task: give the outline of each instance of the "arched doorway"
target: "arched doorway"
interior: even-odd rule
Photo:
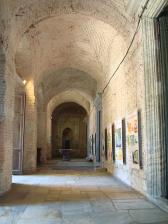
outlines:
[[[62,104],[55,108],[55,109],[52,114],[52,157],[53,159],[57,159],[62,158],[61,149],[70,149],[70,157],[73,159],[81,159],[86,158],[87,154],[87,113],[85,109],[83,107],[76,103],[72,102],[68,102]]]

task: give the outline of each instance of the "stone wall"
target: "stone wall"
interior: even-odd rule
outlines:
[[[142,118],[141,124],[142,130],[142,139],[144,143],[145,133],[144,127],[145,123],[144,105],[145,101],[144,77],[143,56],[142,31],[140,26],[138,34],[129,54],[124,64],[120,68],[105,91],[103,95],[103,106],[102,104],[103,112],[103,127],[102,131],[103,139],[103,146],[105,145],[104,140],[104,133],[106,127],[110,136],[107,136],[112,140],[111,132],[112,124],[125,118],[126,120],[131,114],[136,113],[140,110]],[[143,170],[138,166],[134,166],[132,162],[129,158],[132,156],[126,147],[126,164],[121,165],[119,166],[113,163],[112,156],[112,146],[109,147],[108,152],[108,160],[106,161],[103,156],[102,161],[104,166],[112,173],[123,181],[144,193],[146,192],[146,175],[145,177],[146,169],[146,162],[144,158],[146,158],[146,147],[143,143],[142,147],[143,155]]]
[[[24,172],[34,171],[36,167],[37,137],[37,105],[34,89],[34,83],[37,87],[40,82],[45,85],[47,79],[46,91],[52,95],[71,90],[75,87],[79,92],[84,93],[86,100],[85,105],[90,109],[88,131],[89,139],[95,136],[96,130],[96,111],[93,103],[91,101],[96,89],[101,93],[104,87],[122,59],[131,40],[132,35],[135,28],[139,12],[141,12],[141,3],[136,3],[136,9],[133,8],[135,1],[127,1],[126,5],[121,1],[119,5],[115,0],[94,1],[88,0],[82,1],[78,0],[52,1],[28,0],[18,1],[2,0],[0,12],[0,86],[0,193],[10,189],[12,168],[13,126],[15,83],[19,80],[25,79],[29,82],[25,85],[26,99],[25,124],[24,153]],[[102,96],[102,129],[101,134],[102,140],[101,144],[102,166],[106,167],[109,171],[122,180],[144,193],[147,193],[147,183],[146,179],[149,178],[151,192],[155,192],[151,185],[152,181],[147,174],[151,164],[146,162],[150,157],[150,151],[145,148],[149,142],[145,134],[147,122],[148,126],[147,132],[151,130],[150,119],[145,120],[145,110],[149,109],[150,100],[145,104],[145,94],[144,75],[148,73],[149,65],[145,73],[144,70],[142,35],[142,31],[140,27],[133,46],[127,58],[113,78],[109,85]],[[109,129],[113,123],[126,117],[139,110],[142,112],[142,135],[143,169],[135,168],[129,160],[130,155],[127,149],[127,163],[118,167],[112,161],[110,147],[108,154],[108,161],[105,161],[104,154],[104,138],[105,128]],[[147,10],[151,18],[157,16],[156,11],[161,10],[161,6],[166,4],[166,0],[157,0],[154,2],[150,0],[149,5],[151,9]],[[69,75],[67,72],[62,80],[58,72],[57,82],[53,82],[56,73],[61,69],[68,71],[70,67],[86,73],[79,76],[77,72],[75,77],[72,70],[72,79],[65,79]],[[49,129],[50,125],[46,126],[47,113],[46,114],[38,114],[39,125],[38,130],[45,129],[50,133]],[[44,132],[39,132],[38,147],[44,147],[45,141],[40,140],[47,134]],[[94,84],[88,92],[88,83],[91,84],[89,76],[94,80]],[[157,145],[152,135],[150,145],[154,144],[157,151]],[[148,115],[150,118],[154,106],[150,106],[150,110]],[[155,167],[155,156],[152,166]],[[154,115],[151,120],[154,124]],[[146,47],[148,47],[148,41],[146,41]],[[153,61],[151,61],[151,67],[153,67]],[[86,74],[88,78],[88,82],[86,82]],[[156,132],[152,131],[154,137]],[[20,79],[16,74],[17,70]],[[88,102],[92,103],[88,107]],[[152,174],[154,169],[150,169]],[[154,85],[157,83],[152,80]],[[47,101],[51,100],[48,96]],[[145,61],[148,62],[148,56]],[[43,155],[45,158],[45,149]],[[76,97],[76,93],[72,96]],[[148,81],[150,85],[149,77]]]
[[[60,153],[57,151],[55,150],[61,149],[63,146],[63,132],[66,128],[70,128],[72,131],[71,145],[71,149],[73,150],[71,153],[72,158],[85,158],[87,154],[86,135],[86,123],[84,120],[85,116],[77,114],[65,113],[67,114],[62,114],[52,120],[52,146],[53,156],[58,158],[59,156],[60,158]]]
[[[145,125],[146,124],[145,109],[145,95],[144,74],[143,47],[142,28],[141,25],[137,34],[133,45],[125,61],[121,66],[102,95],[102,118],[101,125],[102,123],[101,136],[101,163],[103,167],[107,168],[107,170],[120,179],[143,193],[147,194],[147,182],[146,178],[147,166],[147,157]],[[128,117],[134,113],[138,113],[139,110],[141,113],[141,131],[142,149],[143,165],[143,169],[140,168],[140,166],[135,166],[130,158],[131,156],[127,146],[126,150],[126,164],[121,165],[119,166],[114,163],[112,157],[112,141],[111,144],[108,148],[108,160],[105,159],[105,129],[107,129],[108,139],[112,140],[112,124],[115,124],[115,122],[120,121],[125,118],[127,122]],[[109,68],[104,79],[103,85],[99,87],[100,93],[104,87],[115,70],[117,66],[123,57],[125,52],[127,48],[127,44],[120,40],[120,37],[117,37],[114,41],[112,46],[114,46],[113,50],[113,54],[109,63]],[[95,148],[96,119],[96,108],[92,104],[89,119],[89,133],[90,133],[88,145],[90,145],[91,149],[91,139],[93,134],[93,148]],[[117,55],[117,58],[114,56]]]

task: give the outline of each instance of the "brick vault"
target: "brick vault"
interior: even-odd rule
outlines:
[[[158,197],[160,202],[168,197],[168,141],[167,130],[168,126],[167,107],[168,96],[167,83],[167,40],[167,0],[161,0],[143,0],[139,1],[133,0],[63,0],[0,0],[0,195],[11,189],[12,174],[19,174],[35,172],[37,168],[37,160],[44,165],[48,160],[57,158],[59,148],[72,148],[74,157],[89,157],[95,166],[106,168],[108,172],[156,202]]]

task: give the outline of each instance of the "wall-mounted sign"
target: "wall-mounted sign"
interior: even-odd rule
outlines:
[[[119,164],[123,164],[123,158],[122,143],[122,122],[120,121],[116,122],[115,123],[115,148],[116,158],[116,162]]]
[[[130,155],[131,153],[131,156],[133,164],[139,164],[139,151],[138,134],[138,117],[137,113],[136,113],[132,114],[132,115],[128,117],[127,122],[127,142],[129,153]]]

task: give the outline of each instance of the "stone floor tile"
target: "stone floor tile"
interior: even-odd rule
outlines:
[[[123,192],[112,192],[108,194],[108,197],[112,199],[112,200],[115,199],[140,199],[145,197],[137,192],[132,192],[124,191],[126,192],[121,191]]]
[[[94,200],[93,202],[93,200],[90,202],[92,206],[92,210],[95,212],[101,212],[110,211],[114,211],[117,209],[113,206],[115,205],[111,202],[113,201],[107,200]]]
[[[121,209],[122,211],[122,209],[126,210],[133,209],[146,209],[155,208],[156,206],[148,201],[143,199],[135,199],[131,200],[131,199],[129,200],[113,200],[113,202],[115,206],[117,209]]]
[[[90,214],[92,213],[75,213],[73,214],[69,214],[64,216],[63,219],[63,224],[94,224],[93,220],[92,219]]]
[[[130,210],[129,213],[133,218],[135,222],[136,220],[137,222],[145,224],[146,223],[153,223],[157,224],[163,222],[167,222],[168,224],[168,214],[162,211],[158,208],[154,209],[150,209],[138,210]]]
[[[128,213],[129,212],[103,212],[105,213],[101,212],[103,213],[96,213],[92,214],[92,219],[94,223],[95,224],[131,224],[135,223],[134,221]]]
[[[22,219],[49,219],[60,220],[62,218],[62,214],[59,210],[55,209],[52,208],[46,205],[36,205],[32,206],[28,206],[25,210],[24,212],[21,216]]]
[[[21,219],[15,224],[62,224],[62,220],[56,220],[42,219]]]
[[[92,209],[90,203],[86,201],[87,202],[73,202],[69,201],[67,202],[62,202],[61,206],[61,210],[63,214],[70,214],[74,213],[76,215],[77,213],[90,212]]]
[[[66,170],[40,170],[35,174],[31,175],[15,176],[13,178],[13,186],[12,190],[0,198],[0,224],[49,224],[98,224],[138,224],[142,223],[161,224],[168,224],[168,214],[162,211],[151,203],[142,195],[105,172]]]

